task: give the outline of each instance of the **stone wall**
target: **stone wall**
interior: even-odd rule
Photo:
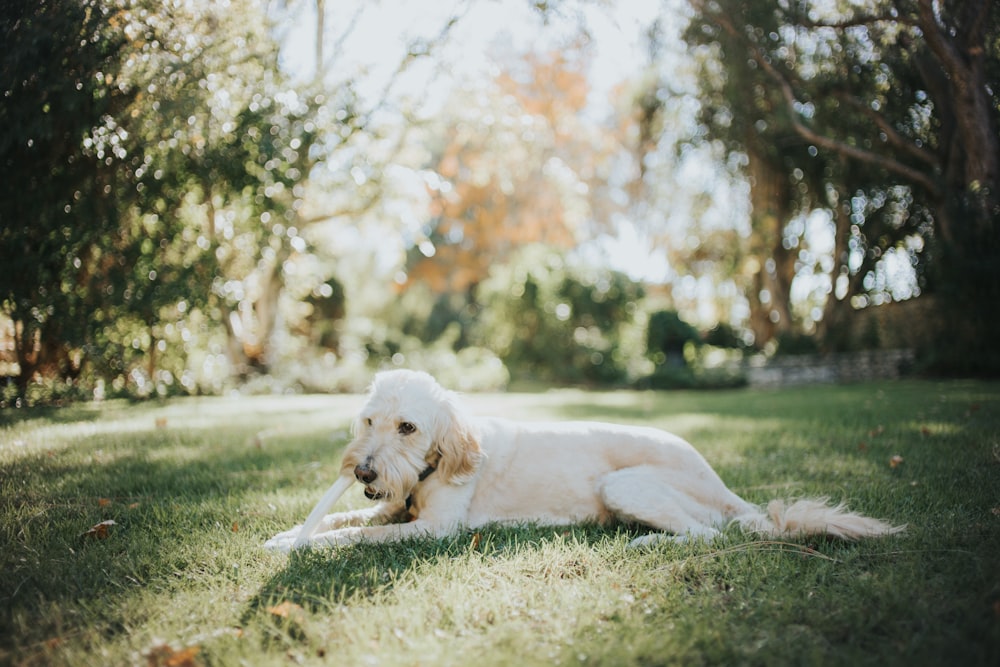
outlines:
[[[851,382],[880,379],[894,379],[906,374],[914,368],[918,351],[930,349],[940,334],[942,324],[935,296],[924,295],[910,300],[869,307],[853,312],[847,328],[845,344],[851,352],[831,354],[778,356],[768,359],[761,357],[751,358],[732,370],[745,377],[749,385],[758,387]]]
[[[798,355],[768,359],[752,358],[744,363],[741,370],[751,387],[772,387],[807,384],[840,383],[880,379],[896,379],[906,374],[914,366],[915,354],[910,348],[889,350],[873,350],[825,355]]]
[[[942,323],[936,298],[930,294],[899,302],[892,302],[877,306],[870,306],[852,313],[847,334],[849,349],[910,349],[919,350],[931,348],[941,332]]]

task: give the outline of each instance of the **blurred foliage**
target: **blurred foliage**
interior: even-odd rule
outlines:
[[[816,354],[820,352],[816,339],[814,337],[794,332],[789,332],[781,334],[777,338],[777,344],[776,355],[801,355]]]
[[[449,69],[438,49],[462,21],[462,10],[446,16],[436,37],[410,37],[380,92],[363,94],[369,71],[338,67],[337,54],[358,21],[318,35],[314,80],[293,79],[281,68],[281,12],[344,10],[311,3],[120,0],[11,0],[1,8],[0,128],[0,359],[4,405],[86,396],[154,396],[241,391],[358,390],[375,369],[403,365],[425,368],[456,388],[503,387],[508,381],[685,386],[737,382],[713,369],[734,365],[749,346],[771,352],[816,345],[828,351],[878,342],[859,338],[849,325],[856,309],[933,292],[947,326],[928,356],[938,369],[977,372],[1000,368],[995,345],[1000,315],[984,305],[1000,300],[1000,139],[997,132],[1000,11],[987,1],[880,0],[869,5],[756,4],[738,0],[691,0],[690,23],[654,19],[646,32],[647,59],[630,78],[611,90],[604,117],[594,115],[593,32],[571,20],[571,1],[532,7],[542,26],[569,25],[559,42],[496,55],[488,75],[458,82],[435,111],[393,88],[410,68]],[[607,251],[627,233],[660,247],[666,285],[649,288],[607,267]],[[833,249],[821,249],[811,225],[833,238]],[[913,273],[911,281],[891,279],[893,264]]]
[[[6,313],[16,322],[16,360],[22,370],[17,379],[22,394],[34,372],[44,370],[67,379],[80,371],[70,352],[87,341],[87,312],[99,306],[100,293],[80,289],[82,268],[93,248],[118,231],[121,210],[114,204],[119,176],[109,164],[123,136],[114,120],[135,98],[136,92],[112,84],[128,38],[112,25],[121,12],[100,2],[38,2],[15,0],[0,9],[0,34],[4,34],[4,56],[2,60],[3,103],[0,107],[0,161],[5,175],[0,196],[0,245],[4,250],[0,270],[0,296]]]
[[[685,356],[686,347],[699,343],[698,331],[682,319],[676,311],[661,311],[650,314],[646,337],[646,350],[655,365],[653,373],[646,380],[650,387],[658,389],[693,387],[695,381],[694,374]]]
[[[0,213],[5,260],[0,271],[0,298],[14,326],[21,395],[36,372],[73,382],[84,360],[105,391],[140,395],[219,390],[217,381],[192,374],[191,358],[228,346],[237,368],[266,364],[267,342],[275,320],[284,260],[305,248],[296,228],[305,177],[323,149],[318,144],[318,126],[330,114],[323,97],[305,95],[286,86],[277,67],[277,51],[255,2],[238,2],[239,10],[202,4],[56,0],[42,3],[8,3],[2,12],[8,52],[3,62],[6,100],[0,118],[12,130],[2,134],[0,159],[13,178],[5,180]],[[212,321],[230,328],[221,343]],[[250,277],[257,293],[247,296],[244,280]],[[349,121],[351,113],[340,111],[337,122]]]
[[[584,224],[602,224],[586,217],[587,211],[607,203],[609,160],[616,158],[617,139],[603,128],[585,124],[581,118],[589,87],[582,44],[574,43],[561,50],[540,54],[528,53],[510,66],[513,71],[502,71],[480,91],[458,91],[444,113],[438,134],[429,141],[432,152],[428,167],[434,175],[427,189],[430,197],[428,219],[407,255],[407,286],[420,283],[437,293],[462,294],[485,279],[493,265],[510,261],[519,248],[536,243],[569,252],[585,238]],[[484,130],[481,120],[485,117],[491,125]]]
[[[746,348],[747,346],[745,341],[732,326],[725,323],[719,323],[710,329],[705,333],[704,342],[708,345],[720,348],[738,350]]]
[[[630,359],[635,347],[627,343],[628,329],[633,325],[643,297],[643,288],[620,273],[575,267],[564,261],[559,254],[537,246],[519,253],[510,264],[493,267],[489,277],[476,289],[477,301],[481,309],[472,338],[493,349],[506,365],[515,379],[564,383],[620,383],[628,379]]]
[[[936,347],[941,366],[965,371],[976,362],[1000,370],[993,342],[1000,331],[998,319],[971,304],[993,301],[1000,290],[997,243],[1000,214],[1000,99],[1000,8],[989,0],[886,0],[857,4],[780,3],[776,5],[734,0],[692,0],[693,19],[683,39],[700,55],[701,141],[722,141],[749,177],[754,208],[746,268],[752,328],[760,345],[773,336],[796,336],[790,304],[793,281],[814,258],[806,244],[801,219],[816,210],[827,210],[835,228],[835,251],[823,270],[831,281],[812,311],[825,349],[849,347],[848,329],[853,310],[926,293],[939,293],[943,319],[972,317],[962,329],[961,344],[947,331]],[[889,287],[889,260],[911,264],[918,280],[915,287]]]
[[[658,311],[650,315],[647,333],[647,352],[654,357],[654,361],[658,364],[669,363],[678,363],[683,364],[683,354],[685,346],[688,342],[698,340],[698,334],[694,327],[681,319],[678,313],[674,311]]]

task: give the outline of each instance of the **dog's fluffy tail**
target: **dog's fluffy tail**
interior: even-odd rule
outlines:
[[[782,500],[773,500],[764,508],[738,516],[733,520],[746,530],[771,537],[789,537],[809,535],[828,535],[847,540],[891,535],[902,532],[906,526],[897,526],[847,510],[843,503],[832,505],[827,498],[801,499],[790,502]]]

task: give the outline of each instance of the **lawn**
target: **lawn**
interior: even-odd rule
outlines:
[[[661,545],[650,550],[627,550],[625,544],[644,529],[635,526],[495,527],[448,538],[280,555],[261,550],[265,538],[302,520],[335,476],[351,417],[362,401],[356,396],[296,396],[188,399],[138,405],[119,402],[0,412],[0,664],[282,665],[287,664],[415,665],[742,664],[781,665],[1000,665],[1000,383],[907,381],[849,386],[715,392],[588,392],[571,390],[466,397],[472,411],[528,419],[596,419],[658,426],[693,441],[735,491],[754,502],[804,495],[827,495],[863,512],[910,526],[903,536],[852,543],[824,540],[764,541],[731,528],[712,544]],[[355,486],[337,507],[361,507],[367,502]]]

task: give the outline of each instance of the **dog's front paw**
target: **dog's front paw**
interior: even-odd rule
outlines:
[[[286,553],[291,551],[302,527],[301,525],[277,534],[264,543],[264,548],[268,550]]]
[[[283,553],[288,553],[292,550],[294,543],[294,538],[281,538],[276,536],[267,540],[263,545],[266,550]]]
[[[361,540],[363,533],[359,528],[353,527],[342,528],[316,534],[311,537],[309,541],[309,546],[322,547],[330,547],[347,545],[356,543]]]

